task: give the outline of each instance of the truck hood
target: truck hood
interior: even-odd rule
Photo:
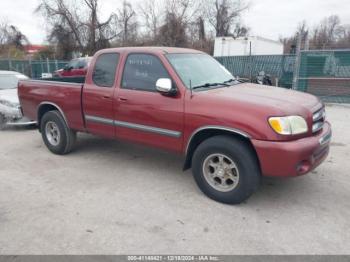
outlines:
[[[305,113],[306,111],[311,112],[317,111],[322,105],[317,97],[309,94],[293,90],[275,87],[265,86],[254,84],[246,83],[236,85],[226,88],[221,88],[210,90],[206,93],[212,97],[212,99],[216,99],[235,102],[252,105],[258,108],[270,109],[274,112],[279,112],[286,115],[291,114]]]
[[[0,101],[6,101],[11,103],[17,105],[19,104],[19,100],[17,90],[17,88],[12,88],[14,89],[10,89],[0,90]]]

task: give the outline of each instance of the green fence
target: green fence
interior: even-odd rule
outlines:
[[[296,66],[296,55],[247,56],[221,57],[215,58],[226,67],[234,76],[238,76],[242,78],[254,78],[259,72],[263,71],[267,74],[271,75],[274,85],[286,88],[292,88],[293,84],[293,77],[295,77],[297,90],[310,93],[318,96],[326,102],[350,103],[350,50],[333,50],[329,51],[301,51],[299,62]],[[0,60],[0,70],[6,70],[17,71],[29,76],[34,79],[41,78],[43,73],[52,73],[57,70],[64,67],[68,61],[48,60]],[[294,72],[300,72],[296,76]]]
[[[57,70],[63,68],[67,63],[67,61],[51,60],[31,60],[33,61],[25,60],[0,60],[0,70],[4,70],[15,71],[22,73],[34,79],[36,79],[41,78],[43,73],[52,73]]]
[[[346,103],[350,103],[350,50],[334,50],[330,51],[302,51],[300,55],[299,64],[295,64],[297,60],[295,55],[250,56],[220,57],[215,58],[226,67],[234,76],[238,76],[242,78],[254,78],[261,71],[271,75],[274,84],[286,88],[292,88],[293,84],[293,77],[295,76],[297,90],[310,93],[318,96],[323,100],[327,102]],[[295,72],[300,72],[296,76]]]
[[[350,103],[350,50],[334,50],[330,51],[313,51],[301,52],[300,61],[300,72],[298,78],[298,90],[311,93],[320,97],[324,100],[330,102]]]
[[[278,83],[277,84],[282,87],[291,88],[293,80],[293,73],[295,62],[295,56],[291,55],[274,55],[270,56],[265,55],[261,56],[246,56],[224,57],[217,57],[216,59],[226,67],[233,75],[241,78],[245,78],[249,79],[254,78],[259,74],[259,72],[263,71],[267,74],[271,75],[274,84]]]

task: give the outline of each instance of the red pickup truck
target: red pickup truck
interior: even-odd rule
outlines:
[[[199,51],[184,49],[160,47],[148,48],[122,48],[101,50],[95,55],[88,70],[84,84],[28,80],[24,80],[19,83],[19,97],[24,115],[37,121],[43,139],[49,150],[56,154],[68,154],[73,148],[77,132],[85,132],[108,138],[128,140],[171,151],[185,156],[184,169],[192,168],[195,181],[203,192],[212,199],[225,203],[238,204],[245,200],[258,188],[261,176],[284,177],[300,176],[310,172],[325,160],[329,152],[331,136],[331,127],[325,118],[325,108],[318,98],[308,94],[284,89],[239,82],[221,65],[213,58]]]
[[[70,77],[82,77],[86,75],[89,65],[91,61],[91,57],[82,57],[84,58],[79,58],[71,60],[63,69],[58,70],[53,73],[54,77],[59,77],[63,78]]]

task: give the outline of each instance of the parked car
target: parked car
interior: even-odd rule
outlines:
[[[19,80],[29,79],[24,75],[17,72],[9,71],[0,71],[0,128],[2,128],[6,125],[32,125],[36,123],[35,121],[32,121],[22,115],[20,108],[19,100],[17,92],[17,88]]]
[[[91,60],[91,57],[82,57],[84,58],[79,58],[71,60],[63,69],[58,70],[54,72],[53,77],[63,77],[61,78],[70,77],[78,77],[85,76],[87,72],[87,70]]]
[[[300,92],[236,81],[232,75],[213,58],[196,50],[160,47],[147,48],[122,48],[102,50],[95,55],[88,70],[85,84],[50,82],[30,80],[19,81],[19,94],[24,114],[38,121],[40,131],[44,142],[52,153],[61,155],[69,153],[73,149],[77,132],[87,132],[108,138],[128,140],[160,148],[184,155],[184,169],[192,168],[195,180],[202,191],[211,198],[224,203],[237,204],[247,199],[259,187],[261,176],[284,177],[293,177],[307,174],[323,162],[328,155],[332,133],[330,124],[325,120],[325,107],[319,99],[312,95]]]

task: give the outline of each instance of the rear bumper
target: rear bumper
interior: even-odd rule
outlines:
[[[261,167],[263,176],[282,177],[301,176],[310,172],[322,163],[328,156],[330,149],[330,143],[332,135],[331,125],[327,122],[326,122],[322,131],[317,135],[295,141],[287,142],[278,142],[251,140],[257,152]]]

